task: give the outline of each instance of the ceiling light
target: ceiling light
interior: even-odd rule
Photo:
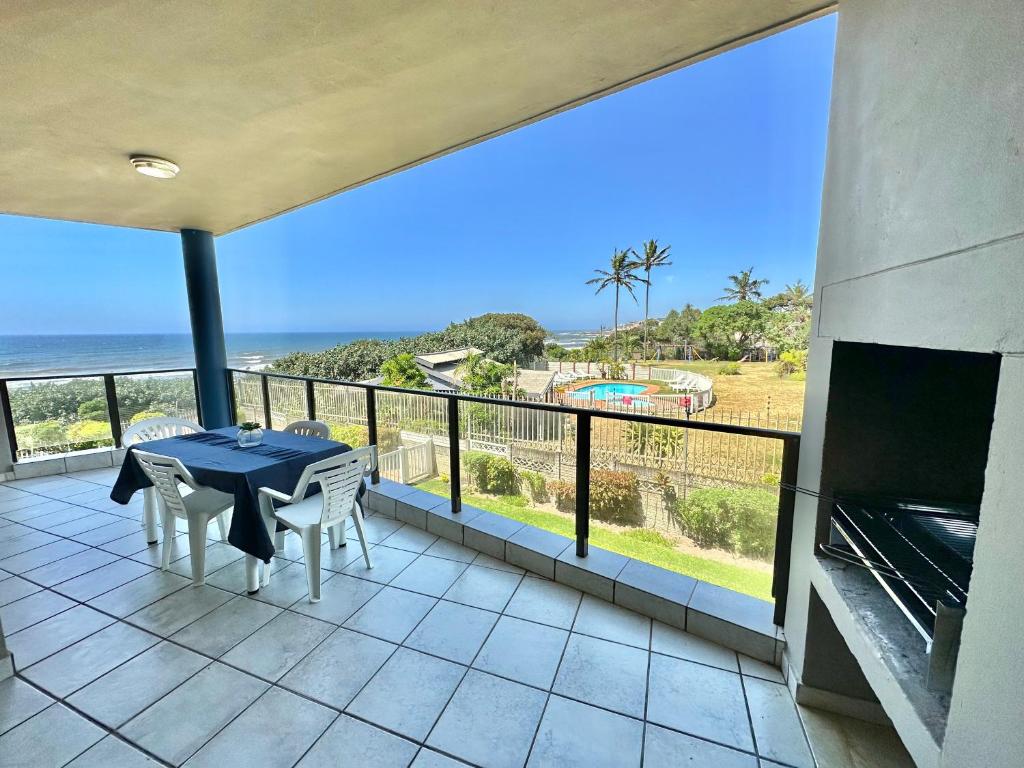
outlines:
[[[151,156],[134,155],[130,157],[130,162],[133,168],[138,172],[144,175],[156,178],[165,179],[173,178],[178,174],[180,169],[178,165],[168,160]]]

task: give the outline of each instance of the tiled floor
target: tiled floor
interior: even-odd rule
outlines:
[[[322,602],[308,604],[300,550],[291,539],[269,587],[252,597],[245,595],[242,554],[216,541],[212,525],[206,587],[190,587],[187,546],[182,541],[170,573],[158,571],[156,546],[148,548],[138,522],[141,501],[122,508],[106,496],[117,470],[105,469],[0,485],[0,613],[18,669],[17,677],[0,682],[0,766],[217,765],[312,766],[598,766],[665,768],[684,765],[748,768],[814,765],[801,720],[777,670],[699,639],[384,517],[366,519],[375,568],[366,571],[357,545],[323,552]]]

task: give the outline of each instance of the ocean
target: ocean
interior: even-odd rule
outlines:
[[[192,340],[190,334],[134,334],[70,335],[0,335],[0,378],[24,376],[53,376],[75,373],[98,373],[183,368],[195,367]],[[316,352],[359,339],[370,338],[389,339],[415,335],[417,331],[367,331],[359,332],[229,333],[225,335],[229,368],[258,369],[289,353],[297,351]],[[573,331],[552,334],[552,339],[568,346],[582,346],[589,332]]]

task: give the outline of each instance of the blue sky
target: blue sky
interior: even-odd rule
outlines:
[[[716,302],[728,274],[750,266],[776,290],[797,279],[813,282],[835,31],[834,14],[339,196],[217,239],[225,327],[229,331],[427,330],[488,311],[525,311],[554,331],[611,325],[612,297],[583,284],[597,267],[604,267],[615,248],[636,247],[651,236],[672,247],[674,266],[656,272],[651,312],[658,316],[689,301],[703,307]],[[0,307],[0,333],[187,332],[188,317],[178,235],[0,215],[0,246],[7,289]],[[622,321],[642,318],[642,307],[625,303]]]

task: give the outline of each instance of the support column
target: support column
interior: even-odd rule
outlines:
[[[234,420],[230,410],[226,376],[227,363],[213,235],[204,230],[182,229],[181,235],[186,283],[197,372],[200,407],[205,427],[212,428],[230,426]]]

